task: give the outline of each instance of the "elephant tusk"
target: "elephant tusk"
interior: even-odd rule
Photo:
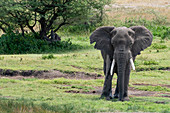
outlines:
[[[115,59],[113,59],[111,67],[110,74],[113,75],[113,71],[115,63]]]
[[[130,60],[131,65],[133,70],[135,70],[135,66],[132,58]]]

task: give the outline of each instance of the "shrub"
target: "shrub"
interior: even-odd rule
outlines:
[[[76,48],[74,47],[78,45],[73,45],[70,39],[69,39],[65,41],[49,42],[48,41],[34,38],[34,36],[30,34],[29,34],[24,37],[20,34],[10,33],[9,34],[5,34],[1,36],[0,41],[0,54],[19,54],[36,53],[49,53],[57,51],[61,51],[65,49],[69,49]]]
[[[53,54],[48,54],[50,55],[45,56],[47,55],[43,55],[42,58],[43,60],[50,59],[55,59],[56,57],[55,58]]]
[[[164,45],[158,43],[154,43],[150,46],[154,49],[163,49],[168,48],[166,47],[168,46]]]
[[[152,29],[152,32],[154,36],[162,37],[160,38],[162,39],[166,39],[164,38],[170,39],[170,27],[164,26],[155,26],[149,29]]]
[[[115,26],[124,26],[129,27],[133,26],[140,25],[144,26],[150,30],[154,36],[161,37],[161,39],[170,39],[170,28],[169,26],[165,26],[165,24],[162,24],[154,19],[155,20],[149,21],[147,20],[142,18],[140,19],[136,18],[132,18],[130,19],[126,19],[125,22],[117,23],[118,25]]]
[[[151,61],[144,61],[144,65],[158,65],[159,63],[153,60],[149,60]]]

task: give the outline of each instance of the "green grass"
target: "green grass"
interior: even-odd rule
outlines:
[[[149,91],[159,91],[166,92],[170,92],[170,88],[158,86],[136,86],[135,88],[140,90]]]
[[[121,26],[144,25],[153,32],[154,36],[153,44],[148,48],[144,51],[141,52],[141,55],[137,56],[135,61],[136,71],[131,71],[130,82],[129,86],[137,90],[146,91],[152,91],[158,93],[162,93],[156,97],[150,96],[146,97],[130,95],[130,101],[126,102],[120,102],[114,99],[110,101],[107,101],[103,99],[99,99],[100,94],[87,94],[95,90],[101,90],[105,79],[68,79],[64,78],[46,79],[28,78],[24,78],[20,80],[9,78],[0,78],[0,113],[9,113],[13,112],[16,113],[20,112],[24,113],[31,112],[40,113],[44,112],[49,113],[58,113],[99,112],[159,112],[166,113],[170,112],[170,98],[164,96],[169,96],[170,88],[167,86],[170,85],[170,70],[164,70],[170,67],[170,62],[169,58],[170,54],[170,42],[168,33],[169,29],[169,26],[166,27],[164,19],[158,18],[152,21],[148,21],[145,19],[139,19],[133,18],[129,20],[128,19],[123,22],[112,20],[113,21],[108,20],[107,27],[108,25]],[[76,28],[75,29],[73,25],[72,28],[64,29],[62,30],[77,31],[79,32],[75,33],[71,33],[66,31],[60,31],[59,34],[63,40],[71,39],[71,41],[75,46],[71,49],[60,51],[57,53],[53,51],[48,54],[27,54],[5,55],[0,55],[0,69],[25,70],[51,70],[55,69],[67,74],[76,72],[95,73],[103,75],[103,60],[100,51],[93,49],[93,45],[90,45],[89,40],[89,31],[78,30],[81,28]],[[113,80],[113,88],[115,88],[117,77],[118,76],[114,75]],[[70,91],[74,92],[76,93],[67,93]],[[130,9],[124,9],[128,11]],[[132,13],[126,13],[129,15]],[[162,21],[164,24],[161,24]],[[75,92],[79,91],[79,93]]]
[[[19,55],[1,55],[0,57],[4,58],[0,61],[0,68],[3,69],[23,70],[46,70],[55,69],[60,70],[65,72],[70,71],[92,72],[103,74],[102,69],[103,61],[101,56],[100,51],[99,51],[92,49],[85,49],[87,50],[75,51],[66,53],[52,54],[52,58],[45,58],[50,56],[49,55],[43,54],[25,54]],[[156,69],[169,67],[170,62],[169,58],[170,54],[169,50],[170,46],[170,42],[169,40],[163,43],[167,48],[160,49],[156,49],[152,47],[152,46],[147,49],[144,51],[142,51],[141,55],[137,56],[136,63],[135,61],[136,69],[137,71],[144,70],[152,70]],[[155,39],[153,43],[154,44],[162,44],[159,39]],[[90,46],[89,41],[83,41],[79,44],[83,43]],[[80,43],[76,41],[75,39],[76,43]]]
[[[44,110],[48,112],[109,112],[124,111],[133,112],[137,111],[150,112],[162,112],[169,111],[170,99],[166,98],[158,97],[131,97],[131,101],[127,102],[121,102],[113,100],[114,101],[108,101],[101,99],[99,99],[99,95],[83,94],[64,93],[66,92],[64,91],[79,89],[77,90],[84,89],[89,89],[87,90],[93,89],[94,84],[99,84],[98,83],[98,80],[85,80],[89,82],[88,83],[92,82],[93,84],[86,84],[82,83],[82,80],[72,80],[72,82],[71,87],[69,83],[70,82],[58,82],[56,84],[57,79],[51,80],[41,80],[42,82],[39,80],[26,81],[24,80],[13,80],[16,82],[12,82],[11,79],[1,79],[0,84],[1,88],[0,93],[0,110],[5,112],[12,111],[12,112],[17,111],[26,111],[26,112],[30,110],[33,112],[40,112]],[[70,81],[70,79],[64,79],[63,77],[63,80],[59,79],[57,80],[60,81]],[[5,85],[2,81],[7,81]],[[48,81],[48,84],[44,83],[45,81],[47,82]],[[64,83],[64,85],[69,85],[67,86],[63,86],[63,84]],[[75,85],[78,84],[80,85]],[[7,110],[5,109],[8,108]]]
[[[72,112],[141,112],[169,112],[170,100],[168,97],[141,97],[130,95],[130,102],[119,102],[115,100],[109,101],[103,99],[99,99],[100,95],[98,94],[87,94],[98,88],[102,89],[104,79],[70,79],[62,78],[50,79],[24,78],[20,80],[13,79],[7,78],[0,78],[0,112],[4,113],[7,112],[45,112],[49,113],[54,112],[59,112],[63,113]],[[9,55],[0,55],[0,69],[25,70],[51,70],[55,69],[67,74],[76,72],[95,73],[103,75],[103,62],[100,51],[93,49],[93,46],[89,44],[89,40],[86,36],[80,37],[72,37],[72,42],[82,45],[85,49],[78,49],[74,51],[66,51],[62,53],[54,54],[31,54]],[[137,57],[135,62],[136,70],[131,72],[130,84],[129,86],[135,89],[143,91],[153,91],[161,94],[162,95],[169,96],[170,88],[164,85],[170,85],[170,71],[160,70],[169,67],[170,62],[169,58],[170,54],[170,40],[163,40],[158,37],[156,37],[153,42],[153,45],[145,50]],[[115,88],[117,76],[115,75],[113,78],[113,87]],[[140,85],[134,85],[136,84],[142,84]]]
[[[68,79],[64,78],[48,79],[24,78],[20,80],[13,79],[1,78],[0,81],[0,112],[37,112],[39,113],[43,111],[51,113],[52,112],[59,112],[63,113],[72,112],[141,112],[169,112],[170,100],[168,97],[144,97],[130,96],[131,101],[127,102],[119,102],[115,100],[109,101],[99,99],[100,95],[98,94],[85,94],[98,88],[102,89],[104,79]],[[93,49],[89,43],[89,39],[77,37],[72,39],[74,43],[78,43],[90,48],[67,52],[55,54],[32,54],[10,55],[0,55],[0,69],[25,70],[49,70],[56,69],[66,73],[82,72],[91,73],[103,74],[102,68],[103,62],[100,51]],[[169,58],[170,54],[169,50],[170,46],[170,40],[161,41],[158,37],[153,42],[154,46],[150,47],[141,53],[141,55],[137,56],[135,64],[136,66],[136,71],[131,72],[130,84],[129,86],[139,90],[146,91],[152,91],[160,93],[166,93],[163,95],[170,95],[166,94],[170,91],[170,88],[163,85],[170,85],[170,71],[160,70],[169,67],[170,62]],[[113,87],[115,88],[117,76],[116,78],[116,74],[113,78]],[[82,92],[80,93],[66,93],[70,91],[73,92]],[[46,56],[46,61],[41,57]],[[161,46],[158,45],[164,45],[167,47],[165,48]],[[135,84],[144,84],[142,85],[133,85]]]

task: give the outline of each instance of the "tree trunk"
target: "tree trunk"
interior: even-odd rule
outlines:
[[[45,17],[41,17],[41,19],[39,20],[41,27],[40,35],[40,39],[45,39],[47,36],[47,28],[46,30],[47,25],[46,22]]]
[[[25,37],[24,28],[20,23],[21,33],[22,31],[22,36]]]

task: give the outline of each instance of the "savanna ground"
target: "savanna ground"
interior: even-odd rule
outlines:
[[[83,33],[80,35],[60,32],[60,35],[65,39],[70,38],[74,44],[82,45],[83,49],[78,49],[74,51],[67,51],[56,54],[52,53],[51,55],[47,54],[33,54],[11,55],[0,55],[0,78],[0,112],[4,113],[7,112],[16,112],[14,113],[23,112],[45,112],[49,113],[54,112],[66,112],[64,113],[73,112],[166,112],[166,113],[170,112],[170,62],[169,58],[170,54],[170,42],[167,38],[163,40],[159,37],[154,37],[152,46],[143,51],[141,55],[138,56],[135,63],[136,67],[136,71],[132,71],[131,74],[129,89],[130,101],[126,102],[120,102],[115,99],[111,101],[107,101],[103,99],[99,99],[101,93],[104,80],[102,68],[103,64],[103,61],[99,51],[93,49],[93,46],[89,44],[89,33]],[[108,18],[105,21],[105,25],[120,26],[126,24],[130,24],[132,22],[126,23],[129,19],[133,20],[144,19],[161,23],[161,25],[168,26],[170,25],[170,7],[169,9],[170,2],[167,0],[156,1],[158,0],[124,0],[126,1],[117,0],[110,6],[106,6]],[[116,84],[116,75],[114,75],[113,84],[113,92]]]

